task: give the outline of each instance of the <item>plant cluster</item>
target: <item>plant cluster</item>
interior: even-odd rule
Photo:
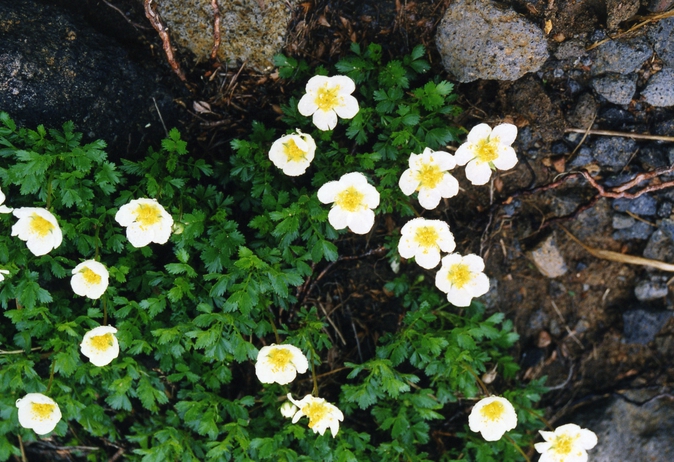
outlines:
[[[541,379],[524,385],[516,382],[517,364],[507,352],[518,339],[511,322],[473,299],[489,287],[480,257],[452,253],[457,245],[445,221],[421,218],[409,196],[418,192],[419,204],[432,215],[440,200],[458,194],[456,179],[447,172],[460,163],[473,183],[488,182],[492,167],[512,168],[512,128],[475,128],[455,157],[440,151],[462,133],[448,123],[457,112],[451,82],[421,77],[430,67],[420,46],[401,59],[383,62],[380,46],[352,47],[353,54],[336,63],[337,77],[319,66],[300,100],[296,95],[283,107],[285,132],[254,122],[249,138],[234,140],[224,162],[212,164],[190,154],[176,129],[142,160],[109,161],[102,140],[83,145],[71,122],[56,130],[18,128],[7,114],[0,113],[0,178],[7,205],[0,208],[0,302],[6,322],[0,325],[0,462],[21,455],[21,449],[49,431],[65,446],[100,447],[83,455],[91,461],[107,460],[110,453],[124,451],[126,459],[146,462],[236,460],[325,461],[506,461],[527,459],[524,449],[533,446],[542,413],[534,407],[544,389]],[[329,370],[326,358],[335,347],[327,328],[329,320],[302,296],[321,270],[344,255],[347,228],[383,244],[392,267],[406,269],[385,284],[404,309],[398,328],[381,336],[372,356]],[[592,447],[586,429],[560,427],[535,448],[552,458]],[[281,77],[305,82],[310,67],[281,55],[276,59]],[[380,226],[383,215],[408,222],[399,233]],[[437,284],[400,256],[430,270],[442,262]],[[310,372],[310,381],[297,377]]]

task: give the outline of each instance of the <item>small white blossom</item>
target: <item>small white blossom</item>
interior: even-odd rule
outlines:
[[[5,277],[5,275],[9,275],[10,274],[10,270],[0,269],[0,282],[4,281]]]
[[[359,112],[358,100],[350,94],[355,91],[355,84],[352,79],[346,76],[337,75],[332,77],[322,76],[314,76],[308,81],[305,89],[306,93],[300,100],[298,104],[298,111],[305,116],[313,116],[313,124],[321,130],[333,130],[337,123],[338,116],[344,119],[351,119]]]
[[[455,154],[455,159],[458,165],[466,165],[465,172],[467,178],[475,185],[484,185],[489,181],[492,169],[508,170],[514,167],[518,161],[516,153],[511,146],[517,135],[517,126],[510,124],[501,124],[492,129],[485,123],[474,126],[469,133],[466,142],[459,147]]]
[[[101,367],[108,364],[119,355],[119,344],[115,334],[117,329],[110,326],[99,326],[89,331],[85,334],[80,346],[82,354],[90,359],[90,362],[96,366]]]
[[[19,219],[12,227],[11,236],[18,236],[21,240],[25,241],[28,248],[35,256],[45,255],[60,245],[63,237],[62,232],[54,215],[44,208],[23,207],[13,210],[13,215]]]
[[[539,462],[587,462],[588,458],[587,450],[594,448],[597,443],[597,437],[595,433],[587,429],[583,429],[575,424],[567,424],[556,428],[554,432],[546,431],[539,431],[545,441],[534,445],[535,448],[541,455]]]
[[[159,203],[154,199],[141,198],[143,199],[132,200],[127,204],[123,205],[118,211],[115,216],[115,220],[122,226],[127,227],[126,232],[127,238],[132,245],[137,248],[145,246],[152,242],[160,244],[166,243],[170,237],[173,224],[173,219]]]
[[[323,185],[318,191],[318,198],[323,204],[334,203],[328,215],[329,222],[336,229],[343,229],[348,226],[351,231],[357,234],[367,234],[373,226],[375,216],[373,210],[379,205],[380,197],[375,187],[369,184],[365,176],[358,172],[352,172],[344,175],[337,181],[331,181]]]
[[[456,166],[455,157],[448,153],[440,151],[436,152],[427,147],[422,154],[410,153],[409,162],[409,168],[404,171],[399,180],[399,186],[404,194],[409,196],[418,190],[418,199],[421,206],[429,210],[435,209],[438,205],[441,198],[451,198],[459,193],[459,182],[448,171]]]
[[[298,130],[298,134],[292,134],[286,135],[276,140],[272,145],[269,152],[269,157],[272,162],[288,176],[298,176],[304,174],[314,157],[316,148],[315,142],[309,134],[304,134]]]
[[[517,425],[517,415],[515,410],[511,403],[505,398],[495,396],[491,396],[478,401],[473,408],[469,416],[469,427],[472,432],[480,432],[486,441],[497,441],[508,431],[514,429]]]
[[[14,210],[13,209],[6,206],[4,204],[6,197],[0,188],[0,213],[10,213]]]
[[[489,278],[482,272],[484,269],[484,262],[482,258],[473,254],[462,256],[457,253],[453,253],[442,258],[442,265],[436,276],[435,281],[437,288],[446,293],[449,302],[458,307],[465,307],[470,305],[472,298],[481,296],[489,290]]]
[[[298,409],[297,408],[292,402],[288,401],[285,401],[280,408],[280,411],[284,418],[293,418],[296,413]]]
[[[256,374],[259,380],[263,383],[277,383],[283,385],[292,382],[295,378],[297,373],[305,373],[308,368],[308,361],[306,357],[299,348],[292,345],[277,345],[273,344],[270,346],[265,346],[259,351],[255,367]]]
[[[61,419],[62,415],[58,404],[50,398],[40,393],[28,393],[23,398],[16,400],[16,406],[18,409],[18,418],[19,422],[22,427],[34,430],[36,434],[41,435],[47,434],[53,430]]]
[[[422,267],[426,269],[430,269],[436,267],[440,261],[441,256],[440,252],[452,252],[456,247],[454,238],[447,223],[440,220],[432,220],[421,218],[416,218],[407,222],[401,229],[401,238],[398,245],[399,254],[404,258],[410,258],[414,257],[417,263]]]
[[[71,286],[74,292],[78,295],[87,297],[93,299],[99,299],[107,289],[109,281],[109,275],[108,271],[104,265],[94,260],[87,260],[77,265],[72,271]]]
[[[335,406],[322,398],[317,398],[307,394],[301,401],[295,401],[289,393],[287,397],[299,410],[294,416],[292,422],[295,423],[303,416],[307,416],[309,419],[308,427],[316,433],[323,435],[326,429],[330,428],[333,438],[335,437],[339,429],[339,422],[344,420],[343,413]]]

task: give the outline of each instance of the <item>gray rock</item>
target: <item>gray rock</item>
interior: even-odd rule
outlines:
[[[637,146],[635,141],[627,138],[617,137],[605,137],[599,139],[595,144],[593,151],[593,156],[600,166],[609,171],[616,172],[623,169],[635,151]]]
[[[636,220],[632,217],[628,215],[617,214],[613,216],[612,223],[612,227],[617,230],[629,228],[635,224]]]
[[[591,71],[592,75],[600,75],[606,73],[628,74],[633,73],[639,70],[643,63],[652,56],[653,52],[647,40],[641,36],[636,38],[621,40],[612,40],[605,43],[591,51],[591,57],[593,58],[594,64]]]
[[[497,8],[495,3],[488,0],[459,0],[449,6],[438,28],[436,39],[436,45],[441,55],[444,67],[460,82],[469,82],[479,79],[516,80],[529,72],[536,72],[548,57],[547,44],[542,30],[512,10]]]
[[[592,80],[592,86],[596,92],[610,102],[616,104],[625,105],[630,103],[636,91],[636,75],[629,76],[625,76],[618,74],[607,74],[601,77],[597,77]]]
[[[667,311],[653,311],[641,309],[634,309],[623,312],[623,339],[624,343],[646,344],[652,342],[659,331],[674,313]]]
[[[636,221],[634,225],[628,228],[622,229],[616,231],[612,234],[612,238],[617,241],[638,240],[645,240],[649,238],[654,231],[653,227],[647,223],[640,221]]]
[[[648,38],[653,47],[654,51],[667,67],[674,68],[674,17],[670,17],[658,21],[652,24],[648,30]]]
[[[656,280],[644,280],[637,283],[634,290],[635,295],[638,300],[643,302],[656,300],[667,296],[668,288],[665,280],[659,278]]]
[[[218,55],[221,61],[234,64],[246,61],[247,66],[263,72],[271,70],[273,56],[281,50],[286,38],[288,25],[292,15],[291,2],[284,0],[245,1],[241,0],[218,1],[221,21],[220,27],[221,39]],[[214,17],[210,0],[156,0],[157,11],[170,32],[173,43],[194,53],[198,61],[208,60],[213,46],[213,29]]]
[[[655,13],[659,13],[664,12],[670,9],[674,4],[674,0],[649,0],[648,3],[647,9],[651,12]]]
[[[561,276],[566,273],[568,269],[563,257],[557,246],[556,241],[553,235],[551,235],[529,253],[537,269],[545,276],[549,278],[553,278]]]
[[[649,79],[645,89],[642,91],[642,95],[647,103],[656,107],[667,107],[674,106],[674,69],[664,68],[662,71],[656,74]]]
[[[586,146],[582,146],[578,151],[575,156],[572,160],[568,165],[572,168],[580,168],[593,163],[594,159],[592,155],[592,150]]]
[[[636,215],[645,216],[654,216],[657,212],[657,200],[648,194],[644,194],[634,199],[619,198],[614,200],[612,206],[614,210],[621,212],[626,212],[628,211]]]
[[[596,447],[588,451],[590,462],[664,462],[674,460],[674,439],[671,435],[674,431],[674,401],[665,396],[649,400],[659,394],[661,390],[634,390],[624,392],[627,399],[615,395],[604,402],[596,402],[582,411],[570,416],[569,421],[595,432],[599,438]]]
[[[637,12],[640,6],[640,0],[606,0],[607,20],[607,25],[608,29],[614,29],[622,22],[634,16]]]
[[[559,45],[554,55],[557,59],[562,60],[571,59],[575,60],[582,56],[586,54],[586,47],[585,43],[581,40],[577,39],[573,39],[564,42]]]
[[[162,82],[163,76],[157,69],[133,60],[122,47],[109,37],[97,32],[81,18],[64,10],[36,1],[22,0],[12,2],[0,2],[0,109],[9,113],[19,125],[32,128],[42,124],[49,128],[60,128],[65,121],[73,120],[77,131],[83,131],[86,143],[99,137],[107,142],[109,155],[116,158],[145,155],[149,139],[157,140],[165,135],[155,107],[155,101],[168,127],[176,126],[180,112],[173,101],[174,95]]]
[[[579,97],[577,102],[572,111],[567,115],[567,119],[571,125],[577,128],[586,128],[595,119],[598,107],[598,105],[591,93],[584,93]]]
[[[644,258],[662,261],[670,263],[674,262],[674,245],[672,241],[661,228],[654,231],[650,237],[648,242],[642,254]]]

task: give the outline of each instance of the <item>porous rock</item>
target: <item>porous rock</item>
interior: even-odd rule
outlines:
[[[547,44],[542,30],[512,10],[497,8],[494,3],[488,0],[459,0],[449,6],[438,28],[436,39],[436,45],[442,57],[443,65],[459,82],[468,82],[480,79],[505,80],[516,80],[527,73],[537,71],[548,57]]]
[[[648,30],[648,38],[656,53],[666,66],[674,68],[674,17],[668,17],[651,24]]]
[[[642,93],[645,101],[649,104],[656,107],[667,107],[674,106],[674,69],[666,68],[660,72],[651,77]]]
[[[653,52],[648,41],[642,37],[637,37],[632,39],[610,40],[591,51],[591,56],[594,62],[591,71],[592,75],[600,75],[606,73],[628,74],[633,73],[640,69],[644,62],[652,56]]]
[[[537,269],[545,276],[549,278],[555,278],[564,275],[568,270],[567,266],[561,253],[557,246],[556,241],[553,235],[550,235],[532,251],[529,253]]]
[[[615,104],[626,105],[630,103],[636,91],[636,75],[626,76],[611,73],[592,79],[592,86],[596,92],[610,102]]]
[[[285,41],[288,26],[292,12],[290,6],[295,1],[277,0],[219,0],[218,4],[220,19],[220,46],[218,50],[218,58],[222,61],[234,65],[245,61],[247,66],[260,71],[267,71],[273,68],[272,57],[280,51]],[[209,59],[214,42],[214,14],[210,0],[156,0],[157,11],[168,29],[173,43],[192,52],[198,61],[204,61]]]

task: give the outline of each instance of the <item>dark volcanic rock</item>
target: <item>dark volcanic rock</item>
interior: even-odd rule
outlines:
[[[0,110],[6,111],[21,125],[34,128],[38,124],[58,128],[69,119],[90,139],[103,138],[108,144],[108,150],[115,158],[145,153],[144,138],[157,140],[165,135],[154,104],[154,98],[167,124],[176,125],[177,109],[168,91],[163,88],[156,73],[132,61],[124,50],[112,39],[95,31],[85,22],[60,9],[29,0],[18,0],[14,2],[0,2]]]
[[[653,52],[647,40],[641,36],[636,38],[621,40],[611,40],[592,50],[591,55],[594,61],[592,72],[593,75],[599,75],[610,72],[620,74],[627,74],[635,72],[641,67],[644,62],[652,56]]]

